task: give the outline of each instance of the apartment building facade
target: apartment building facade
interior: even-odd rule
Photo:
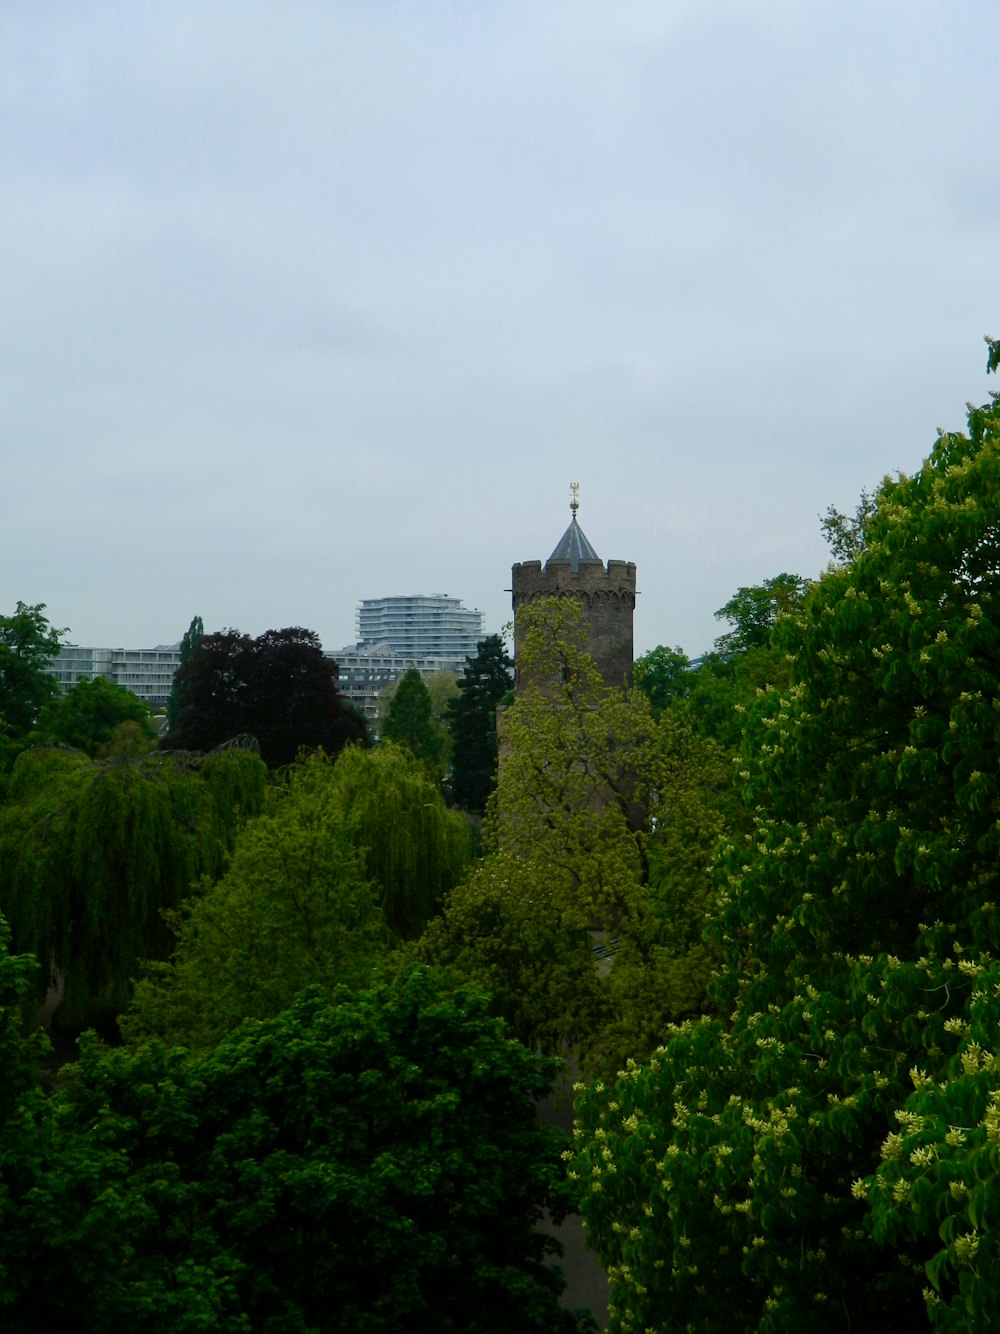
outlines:
[[[425,675],[442,670],[461,672],[468,657],[474,657],[479,643],[483,637],[483,616],[480,611],[464,607],[459,599],[443,595],[404,595],[362,600],[357,611],[359,646],[388,645],[408,667],[415,667]]]
[[[173,645],[162,645],[148,649],[100,648],[68,644],[61,647],[59,653],[48,665],[47,672],[54,677],[64,692],[82,678],[88,680],[104,677],[126,688],[154,709],[163,708],[169,697],[174,674],[180,664],[180,642]]]

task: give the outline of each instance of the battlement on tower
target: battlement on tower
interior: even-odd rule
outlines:
[[[633,618],[636,595],[636,567],[633,562],[582,558],[577,560],[552,557],[547,561],[526,561],[513,564],[511,586],[515,628],[515,661],[521,637],[522,612],[533,603],[546,598],[572,598],[581,605],[588,632],[588,649],[608,685],[630,686],[632,682],[633,652]]]
[[[539,560],[518,562],[512,566],[512,588],[516,599],[519,595],[526,600],[567,594],[578,597],[584,592],[601,591],[631,594],[634,603],[636,580],[636,567],[634,563],[620,560],[610,560],[605,564],[601,559],[581,559],[577,561],[552,557],[544,563]]]

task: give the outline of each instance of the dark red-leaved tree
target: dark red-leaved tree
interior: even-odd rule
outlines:
[[[250,735],[257,739],[263,760],[272,769],[292,762],[301,748],[318,748],[335,755],[350,741],[368,744],[365,722],[339,694],[337,664],[324,655],[316,632],[298,627],[267,631],[255,639],[231,629],[202,637],[175,676],[181,702],[176,722],[163,743],[171,749],[207,751],[240,735]]]

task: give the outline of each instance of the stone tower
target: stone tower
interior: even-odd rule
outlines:
[[[633,659],[633,617],[636,593],[636,565],[622,560],[608,560],[606,567],[577,523],[578,484],[571,486],[571,523],[544,565],[538,560],[515,563],[512,568],[512,600],[515,630],[515,663],[519,652],[524,617],[518,613],[538,600],[553,597],[573,598],[581,605],[588,632],[588,648],[607,685],[630,687],[632,683]]]

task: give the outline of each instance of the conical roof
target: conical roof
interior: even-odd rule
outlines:
[[[579,526],[576,517],[578,502],[576,498],[576,488],[574,484],[571,506],[572,519],[570,524],[550,556],[549,560],[570,560],[570,567],[573,572],[579,571],[580,560],[597,560],[601,559]]]

